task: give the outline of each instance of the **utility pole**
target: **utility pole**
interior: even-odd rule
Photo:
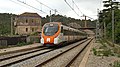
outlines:
[[[85,28],[87,28],[87,24],[86,17],[85,15]]]
[[[104,37],[106,40],[106,23],[104,21]]]
[[[57,11],[55,8],[55,16]]]
[[[96,23],[96,40],[97,40],[99,33],[98,35],[99,31],[99,19],[98,19]],[[99,18],[99,9],[97,9],[98,15],[97,14],[98,18]]]
[[[98,33],[97,29],[98,25],[97,27],[97,21],[96,24],[96,41],[97,39],[97,33]]]
[[[13,16],[11,14],[11,37],[13,34]]]
[[[51,9],[50,11],[50,23],[51,21]]]
[[[111,6],[112,10],[111,8],[112,20],[112,42],[114,48],[114,6],[112,4]],[[111,1],[111,5],[113,2],[114,1]]]
[[[114,9],[112,7],[112,43],[114,47]]]

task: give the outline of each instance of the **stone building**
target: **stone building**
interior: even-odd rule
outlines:
[[[29,35],[39,31],[40,33],[41,31],[41,16],[40,16],[36,13],[25,12],[25,13],[18,15],[15,19],[14,25],[15,27],[15,34],[24,35]]]

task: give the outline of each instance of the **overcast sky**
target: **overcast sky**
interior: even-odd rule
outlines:
[[[50,14],[49,11],[50,13],[50,9],[46,7],[43,5],[42,5],[35,0],[19,0],[22,1],[40,10],[37,10],[26,5],[17,1],[18,0],[0,0],[0,13],[11,13],[19,15],[20,14],[26,12],[32,12],[37,13],[41,16],[43,17]],[[102,7],[102,0],[73,0],[77,6],[78,6],[81,11],[81,12],[77,9],[77,7],[73,4],[72,0],[66,0],[74,9],[77,13],[81,16],[84,14],[93,18],[95,19],[97,18],[96,14],[97,16],[97,9],[100,9],[101,11]],[[53,9],[55,9],[60,13],[58,14],[67,15],[65,16],[74,18],[78,19],[80,19],[83,17],[78,17],[80,16],[76,15],[74,11],[73,12],[71,8],[70,10],[70,7],[66,4],[64,0],[37,0],[40,2],[48,6]],[[45,13],[38,11],[41,10],[45,12]],[[52,14],[56,12],[52,11]],[[82,11],[83,14],[81,14]]]

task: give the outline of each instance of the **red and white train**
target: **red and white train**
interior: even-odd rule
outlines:
[[[84,32],[77,29],[72,28],[61,24],[61,22],[51,22],[44,24],[44,26],[42,27],[41,38],[41,44],[43,44],[45,46],[50,46],[61,45],[63,45],[59,43],[70,42],[71,42],[86,38],[87,38],[87,34]]]

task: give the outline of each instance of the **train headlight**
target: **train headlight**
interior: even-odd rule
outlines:
[[[58,44],[58,38],[54,38],[54,44]]]
[[[41,38],[41,44],[44,44],[44,38]]]

